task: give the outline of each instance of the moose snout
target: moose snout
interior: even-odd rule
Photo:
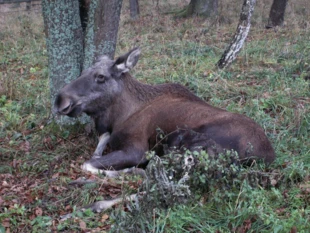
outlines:
[[[60,95],[56,95],[58,96],[56,97],[53,109],[54,114],[58,114],[67,115],[71,110],[73,103],[73,101],[69,98],[64,97]]]

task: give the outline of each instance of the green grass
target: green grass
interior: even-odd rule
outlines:
[[[252,187],[246,179],[238,178],[241,185],[231,189],[218,188],[216,181],[210,183],[210,190],[204,195],[199,194],[195,201],[187,204],[171,205],[165,209],[158,207],[149,210],[152,217],[148,219],[146,214],[138,220],[121,206],[107,212],[96,214],[90,212],[80,213],[77,208],[94,201],[135,192],[141,181],[129,178],[111,180],[109,185],[102,183],[80,187],[71,187],[67,183],[80,177],[94,178],[80,170],[80,165],[89,158],[96,146],[96,136],[87,134],[83,125],[72,127],[61,127],[54,124],[50,118],[50,106],[47,54],[45,46],[43,23],[40,15],[8,15],[0,31],[0,198],[0,233],[7,227],[13,232],[49,232],[56,231],[69,232],[80,231],[84,221],[87,229],[97,232],[111,229],[116,231],[118,226],[124,227],[127,221],[132,221],[147,232],[289,232],[295,226],[298,232],[306,232],[310,227],[310,181],[309,177],[310,157],[310,36],[310,12],[302,7],[306,0],[298,0],[299,4],[288,3],[285,26],[276,30],[267,31],[263,28],[268,15],[261,13],[269,8],[271,3],[264,1],[257,3],[253,26],[246,42],[236,61],[227,70],[218,70],[215,65],[232,37],[238,20],[236,13],[241,9],[237,2],[221,3],[218,22],[199,18],[176,19],[169,15],[161,15],[150,2],[141,2],[141,18],[136,21],[130,21],[127,2],[123,8],[116,54],[122,54],[138,44],[142,49],[142,57],[132,73],[140,80],[152,84],[170,82],[179,82],[213,105],[250,116],[264,128],[276,151],[277,159],[269,168],[259,168],[276,184],[266,187]],[[160,9],[164,10],[169,7],[180,8],[182,4],[169,1],[160,1]],[[59,222],[59,216],[73,211],[75,218]],[[251,171],[244,169],[245,175]]]

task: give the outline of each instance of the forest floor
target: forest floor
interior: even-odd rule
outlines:
[[[251,187],[242,179],[237,189],[213,189],[203,197],[198,197],[199,203],[180,204],[164,209],[160,207],[148,210],[153,213],[153,218],[139,223],[142,232],[307,232],[310,227],[310,25],[310,11],[302,6],[307,4],[306,0],[298,0],[298,4],[289,2],[284,27],[266,30],[265,26],[270,8],[270,1],[261,1],[257,4],[250,33],[236,61],[227,69],[219,71],[215,65],[234,35],[241,7],[238,0],[220,4],[219,17],[215,19],[193,18],[174,18],[172,14],[164,14],[164,10],[181,9],[187,1],[161,1],[158,6],[155,1],[141,2],[139,20],[131,21],[127,2],[123,8],[116,54],[121,54],[136,46],[142,47],[142,57],[132,73],[139,81],[151,84],[176,82],[184,85],[197,95],[215,106],[249,116],[262,126],[273,145],[278,158],[270,167],[260,170],[272,181],[270,186]],[[97,200],[114,198],[136,192],[142,182],[141,178],[126,176],[116,179],[111,179],[83,172],[79,166],[89,158],[96,147],[97,139],[95,133],[87,133],[84,126],[62,127],[55,125],[51,118],[51,106],[49,92],[48,67],[42,16],[38,13],[21,13],[18,17],[8,14],[0,33],[0,232],[94,232],[117,231],[125,216],[130,216],[130,210],[121,204],[103,213],[79,212],[78,208]],[[83,177],[96,180],[97,183],[74,187],[68,183]],[[59,216],[73,212],[73,217],[62,221]]]

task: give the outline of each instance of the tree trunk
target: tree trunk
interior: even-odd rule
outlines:
[[[272,5],[271,8],[269,16],[268,23],[266,26],[267,29],[272,28],[278,26],[282,26],[284,21],[284,17],[287,4],[287,0],[274,0]]]
[[[79,76],[82,70],[89,67],[99,55],[107,55],[113,58],[115,50],[119,23],[122,0],[87,0],[42,0],[42,9],[44,21],[48,54],[51,99],[53,105],[56,94],[63,86]],[[57,123],[67,124],[72,123],[67,117],[56,118]]]
[[[130,0],[130,13],[131,19],[135,20],[136,19],[138,18],[140,13],[139,9],[139,5],[138,0]]]
[[[218,14],[218,0],[191,0],[189,4],[183,11],[178,14],[178,16],[188,17],[189,16],[196,15],[208,17],[214,16]]]
[[[83,69],[88,68],[98,57],[102,55],[106,55],[113,59],[114,56],[117,39],[122,0],[91,0],[90,7],[88,15],[88,22],[86,31],[85,44],[84,62]]]
[[[49,72],[50,88],[52,104],[54,103],[55,96],[62,87],[80,75],[82,69],[83,53],[83,34],[79,12],[79,2],[75,0],[58,1],[48,0],[42,0],[42,7],[46,36],[46,42],[48,54]],[[70,122],[68,121],[64,120],[65,124]]]
[[[250,24],[250,22],[252,14],[253,13],[256,0],[244,0],[244,1],[241,12],[238,26],[236,32],[232,41],[228,48],[227,48],[219,61],[218,60],[217,66],[222,69],[230,65],[235,59],[240,50],[241,49],[250,29],[251,22]]]
[[[87,24],[88,18],[88,14],[91,0],[79,0],[80,4],[80,13],[81,23],[83,30],[84,34],[86,31]]]

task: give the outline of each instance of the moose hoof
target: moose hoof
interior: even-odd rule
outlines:
[[[92,159],[97,159],[102,157],[103,156],[96,153],[94,153],[91,158]]]
[[[92,164],[88,162],[85,162],[85,164],[84,162],[82,166],[81,164],[81,169],[85,171],[90,172],[94,174],[102,173],[102,170],[99,169],[91,165]]]

